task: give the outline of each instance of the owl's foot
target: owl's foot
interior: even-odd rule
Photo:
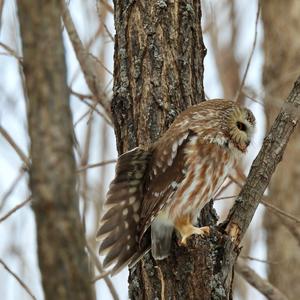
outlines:
[[[190,236],[196,234],[196,235],[200,235],[202,237],[209,234],[210,232],[210,228],[207,226],[201,227],[201,228],[193,226],[194,225],[187,225],[179,229],[179,233],[180,232],[182,238],[181,239],[180,244],[186,246],[187,240]]]

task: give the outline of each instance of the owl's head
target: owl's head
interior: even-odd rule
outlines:
[[[247,148],[251,141],[254,132],[255,126],[255,118],[253,114],[249,109],[240,107],[235,107],[230,113],[228,117],[228,130],[230,141],[234,147],[242,152],[246,152]]]

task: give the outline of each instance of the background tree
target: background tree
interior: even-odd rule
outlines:
[[[93,289],[89,282],[88,261],[84,251],[85,239],[82,224],[80,219],[76,186],[76,170],[73,149],[73,127],[69,102],[69,94],[66,79],[66,69],[60,20],[61,18],[62,6],[59,1],[34,1],[28,2],[20,0],[18,4],[23,50],[23,64],[28,101],[27,105],[29,130],[31,145],[30,155],[31,159],[30,172],[30,187],[33,199],[32,204],[37,224],[38,254],[43,286],[46,299],[93,299]]]
[[[300,10],[300,2],[290,0],[283,3],[282,1],[262,1],[262,18],[264,26],[264,54],[265,60],[263,74],[263,81],[266,95],[265,100],[265,105],[268,129],[273,121],[283,98],[288,92],[292,86],[295,74],[299,74],[300,67],[299,63],[300,59],[300,45],[299,40],[295,38],[300,27],[300,21],[295,12]],[[299,298],[300,292],[300,287],[298,283],[300,264],[299,239],[299,229],[294,222],[289,221],[270,213],[266,211],[265,219],[264,223],[267,231],[268,259],[271,263],[268,267],[268,275],[271,282],[280,289],[291,299],[295,299]],[[268,197],[269,201],[278,207],[285,211],[300,216],[300,203],[299,199],[300,185],[299,152],[300,154],[299,127],[297,132],[291,140],[287,148],[283,161],[275,174],[270,186]],[[283,36],[279,33],[283,31],[286,33]],[[284,15],[280,13],[284,8]]]

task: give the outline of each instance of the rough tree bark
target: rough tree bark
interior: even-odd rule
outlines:
[[[29,101],[27,105],[28,112],[29,132],[31,140],[31,154],[32,164],[30,170],[30,186],[33,197],[33,209],[35,214],[37,226],[38,254],[43,286],[46,299],[94,299],[94,292],[89,281],[87,256],[84,252],[85,240],[79,214],[78,203],[78,197],[76,193],[76,181],[75,162],[73,152],[73,130],[66,78],[66,68],[62,36],[61,17],[61,3],[57,0],[45,1],[33,0],[31,1],[18,1],[19,16],[22,38],[24,63],[23,64]]]
[[[170,125],[178,113],[193,104],[198,103],[204,99],[203,82],[203,60],[206,50],[203,44],[200,23],[201,13],[199,1],[192,1],[188,0],[182,1],[123,1],[115,0],[115,23],[116,29],[114,66],[114,95],[112,105],[114,112],[114,125],[117,136],[119,153],[134,147],[139,144],[148,144],[156,140]]]
[[[272,124],[277,112],[283,98],[288,92],[292,85],[295,73],[299,73],[300,49],[299,33],[300,25],[299,10],[300,12],[300,2],[296,0],[285,1],[275,0],[273,1],[262,1],[262,18],[264,26],[264,44],[265,60],[263,78],[266,94],[265,98],[268,127]],[[268,213],[267,210],[264,224],[265,223],[267,234],[268,260],[278,263],[269,265],[269,281],[286,294],[291,299],[299,299],[300,291],[299,279],[300,259],[299,244],[283,225],[281,221],[276,215]],[[300,152],[299,127],[297,133],[291,140],[287,148],[283,163],[279,167],[271,183],[269,193],[269,201],[282,209],[295,215],[300,216],[300,203],[299,199],[300,189],[300,167],[299,156]]]

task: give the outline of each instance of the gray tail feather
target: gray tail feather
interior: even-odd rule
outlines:
[[[151,225],[151,247],[152,255],[156,260],[160,260],[164,259],[169,256],[171,248],[172,236],[174,229],[172,225],[161,223],[158,221],[154,221]]]

